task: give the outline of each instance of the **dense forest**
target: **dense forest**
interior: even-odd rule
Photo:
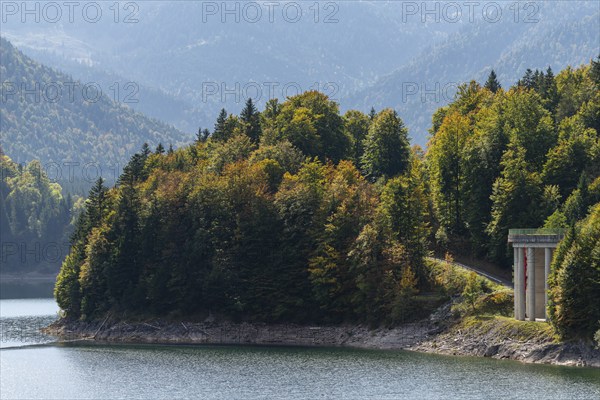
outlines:
[[[39,161],[33,161],[24,166],[13,162],[0,148],[0,225],[1,249],[0,272],[22,273],[34,271],[56,273],[69,250],[69,235],[72,228],[72,215],[82,208],[83,202],[82,198],[63,197],[61,185],[48,179]]]
[[[591,293],[600,293],[597,208],[600,197],[600,60],[578,68],[567,68],[555,76],[552,71],[529,71],[514,87],[504,90],[492,72],[484,85],[473,82],[461,86],[453,103],[435,112],[428,149],[410,148],[408,133],[400,116],[391,108],[367,114],[351,110],[341,116],[337,104],[315,90],[288,98],[285,102],[270,101],[260,113],[250,99],[239,116],[222,111],[212,131],[200,130],[194,145],[168,152],[159,143],[153,151],[146,145],[131,158],[116,186],[110,190],[98,179],[75,226],[70,253],[64,262],[54,291],[61,308],[69,318],[93,319],[111,311],[177,316],[215,315],[261,321],[398,323],[412,310],[417,292],[428,289],[431,280],[424,259],[431,246],[451,252],[475,252],[508,268],[510,249],[505,242],[508,227],[567,227],[571,233],[558,252],[553,268],[552,322],[564,336],[589,335],[598,326],[600,302],[589,303]],[[570,319],[563,315],[575,302],[588,302],[584,318]]]
[[[0,116],[4,151],[14,160],[20,163],[38,159],[45,169],[50,162],[57,169],[58,181],[72,186],[76,180],[87,192],[99,171],[106,178],[116,179],[114,170],[120,171],[128,159],[146,140],[150,141],[176,144],[184,142],[184,134],[166,125],[135,112],[125,105],[128,96],[132,94],[132,100],[141,100],[133,95],[135,86],[128,90],[122,87],[118,94],[115,87],[102,87],[96,82],[78,82],[73,78],[38,63],[24,55],[3,38],[0,38],[0,73],[2,77],[2,94]],[[79,165],[70,177],[66,163],[74,163]],[[90,165],[88,174],[84,168]],[[89,180],[88,175],[94,176]]]

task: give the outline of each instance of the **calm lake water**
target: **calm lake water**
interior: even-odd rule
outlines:
[[[19,300],[0,300],[0,320],[2,327],[2,348],[0,352],[0,398],[5,399],[110,399],[124,398],[145,399],[378,399],[481,399],[600,399],[600,370],[523,364],[516,362],[474,358],[428,355],[409,352],[319,348],[212,346],[191,346],[56,344],[53,339],[37,333],[37,329],[56,318],[57,307],[52,299],[23,299]]]

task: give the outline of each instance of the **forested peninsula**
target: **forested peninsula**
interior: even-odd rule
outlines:
[[[186,147],[165,151],[163,144],[146,145],[129,161],[115,187],[108,189],[100,179],[92,189],[71,237],[71,250],[62,266],[54,293],[64,316],[53,331],[86,331],[110,339],[108,328],[134,321],[162,329],[168,321],[187,330],[186,322],[226,321],[230,324],[292,324],[296,326],[364,326],[370,329],[386,329],[425,320],[434,310],[447,312],[434,323],[444,332],[460,324],[475,329],[490,318],[513,333],[554,343],[575,340],[591,344],[600,327],[600,63],[599,58],[586,65],[561,71],[529,71],[512,88],[501,88],[493,72],[483,86],[475,81],[461,85],[453,102],[434,113],[427,149],[412,146],[400,115],[392,109],[340,113],[337,104],[315,90],[280,101],[272,100],[260,112],[250,99],[239,116],[222,111],[212,131],[200,129],[196,142]],[[552,264],[549,315],[550,324],[512,321],[512,290],[455,267],[451,254],[474,254],[509,271],[513,250],[506,244],[508,228],[562,227],[567,233]],[[428,259],[432,252],[447,253],[447,263]]]

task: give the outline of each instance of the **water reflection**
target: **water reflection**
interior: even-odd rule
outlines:
[[[55,319],[58,308],[52,299],[22,299],[18,300],[0,300],[0,318],[3,348],[0,352],[0,397],[31,399],[64,398],[90,399],[105,398],[137,398],[141,399],[188,398],[218,399],[231,398],[258,399],[311,399],[324,398],[363,399],[367,398],[388,399],[444,399],[451,398],[468,399],[491,398],[514,399],[600,399],[600,370],[523,364],[517,362],[468,357],[451,357],[407,352],[325,348],[275,347],[128,345],[91,344],[87,342],[51,344],[54,339],[40,334],[37,330]]]
[[[0,299],[18,299],[41,298],[53,298],[54,280],[50,279],[47,279],[43,281],[31,281],[9,280],[4,280],[0,279]]]

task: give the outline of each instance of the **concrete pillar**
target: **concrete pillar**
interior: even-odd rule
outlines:
[[[524,249],[520,247],[515,249],[517,254],[517,268],[518,284],[515,289],[516,289],[518,300],[518,305],[517,320],[525,320],[525,311],[526,297],[525,290],[524,255]]]
[[[545,270],[545,274],[544,278],[545,286],[545,301],[544,305],[545,311],[545,318],[548,319],[547,309],[548,303],[548,280],[550,273],[550,265],[551,265],[553,249],[548,247],[549,248],[545,248],[545,264],[544,262]]]
[[[535,281],[536,283],[535,264],[535,248],[529,247],[527,250],[527,315],[529,321],[535,321],[536,315],[535,310],[536,302]]]
[[[514,256],[513,261],[513,271],[514,293],[514,315],[515,319],[519,320],[519,292],[518,288],[519,286],[519,282],[518,255],[519,249],[515,247],[513,249]]]

